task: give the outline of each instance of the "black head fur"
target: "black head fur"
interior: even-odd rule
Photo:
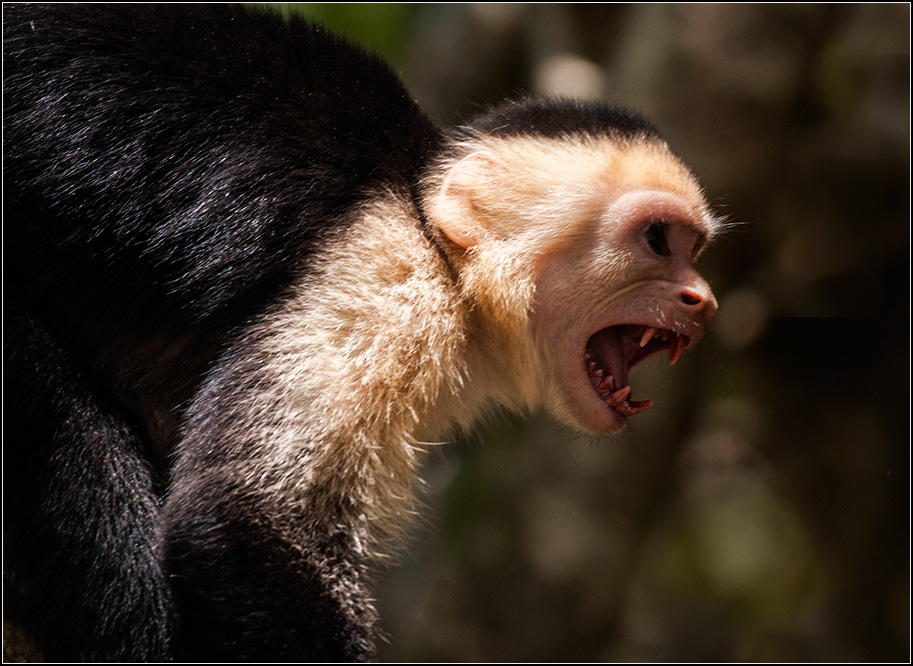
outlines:
[[[576,136],[608,137],[617,140],[661,140],[661,136],[653,124],[637,113],[598,101],[583,101],[559,98],[546,99],[528,99],[506,102],[495,107],[454,132],[455,138],[480,133],[501,137],[522,136],[537,136],[545,138],[558,138]]]

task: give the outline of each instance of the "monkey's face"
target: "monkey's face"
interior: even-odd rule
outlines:
[[[552,407],[558,416],[587,431],[606,434],[620,429],[629,417],[643,412],[653,404],[648,400],[634,400],[629,380],[630,372],[647,358],[667,351],[671,365],[701,337],[704,326],[718,307],[709,285],[694,269],[693,262],[712,232],[702,204],[671,190],[637,188],[606,195],[606,203],[595,218],[582,222],[587,232],[575,234],[568,244],[544,261],[537,280],[536,305],[531,316],[534,332],[552,365],[561,396]]]
[[[718,305],[708,285],[693,267],[694,259],[719,225],[707,209],[700,188],[686,167],[659,141],[617,143],[608,138],[568,139],[515,138],[490,142],[453,165],[431,210],[443,233],[464,252],[458,255],[463,290],[471,296],[478,319],[486,329],[485,343],[501,365],[486,370],[526,407],[547,406],[557,417],[584,431],[607,434],[622,428],[628,418],[647,409],[652,402],[633,400],[629,372],[648,357],[667,351],[673,364],[685,349],[695,344]]]

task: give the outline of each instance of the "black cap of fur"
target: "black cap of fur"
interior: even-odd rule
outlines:
[[[457,130],[455,135],[482,133],[497,136],[538,136],[546,138],[587,135],[597,137],[606,136],[618,140],[661,139],[660,134],[653,124],[637,113],[597,101],[580,101],[568,99],[526,99],[519,101],[501,104]]]

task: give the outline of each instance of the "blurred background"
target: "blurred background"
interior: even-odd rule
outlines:
[[[645,112],[698,175],[717,211],[734,224],[700,259],[699,267],[715,289],[721,307],[701,345],[669,371],[665,355],[643,365],[633,377],[634,393],[657,401],[624,432],[603,440],[578,436],[540,415],[494,419],[466,439],[434,450],[424,471],[426,509],[406,551],[383,575],[375,588],[387,642],[381,652],[386,661],[910,661],[910,5],[868,3],[856,5],[615,4],[305,5],[278,7],[304,13],[382,53],[430,115],[443,126],[459,123],[489,104],[530,93],[602,98]]]

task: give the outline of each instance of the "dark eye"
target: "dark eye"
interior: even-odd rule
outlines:
[[[646,231],[646,239],[651,249],[657,254],[663,256],[671,256],[671,250],[667,238],[665,224],[662,222],[656,221],[649,224]]]

